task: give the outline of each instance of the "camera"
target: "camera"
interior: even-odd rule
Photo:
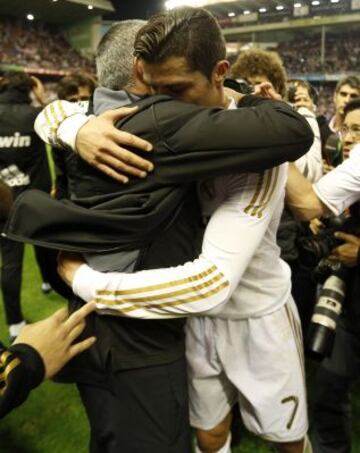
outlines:
[[[312,274],[313,279],[323,285],[320,291],[318,299],[315,305],[308,332],[305,344],[306,355],[320,361],[331,354],[334,342],[337,323],[339,317],[341,313],[346,292],[346,284],[348,269],[340,263],[329,260],[328,256],[333,249],[344,242],[336,238],[333,234],[337,231],[343,231],[352,234],[358,234],[358,221],[353,217],[345,213],[339,216],[335,216],[324,220],[325,228],[321,230],[319,234],[302,237],[298,241],[299,258],[302,265],[313,269]]]
[[[254,92],[254,86],[250,84],[244,79],[237,78],[237,79],[226,78],[224,82],[224,86],[245,95],[253,94]]]
[[[338,245],[342,244],[342,241],[337,239],[334,235],[335,232],[340,230],[350,232],[349,229],[351,222],[351,217],[346,214],[341,214],[341,215],[328,218],[324,220],[325,229],[323,229],[316,235],[303,236],[297,240],[299,255],[299,259],[303,266],[313,268],[321,263],[322,259],[327,257],[333,248],[337,247]],[[317,271],[315,267],[315,276]],[[325,264],[322,261],[322,266]]]
[[[289,79],[287,85],[287,93],[286,97],[289,103],[294,104],[296,100],[296,98],[295,100],[297,90],[300,86],[306,89],[313,103],[316,105],[318,100],[318,93],[314,86],[305,80],[301,79]]]
[[[287,90],[287,96],[288,102],[293,103],[291,104],[295,103],[295,97],[297,89],[298,88],[294,85],[290,85]]]
[[[337,323],[339,317],[342,312],[343,302],[345,298],[346,290],[346,277],[347,269],[339,263],[335,263],[332,273],[325,281],[314,309],[310,324],[305,346],[307,356],[321,361],[324,357],[329,357],[331,354],[335,338]]]

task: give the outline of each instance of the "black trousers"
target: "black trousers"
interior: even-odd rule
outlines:
[[[338,325],[332,357],[323,361],[318,370],[314,389],[313,408],[312,441],[314,453],[351,453],[351,384],[360,376],[360,341],[357,335],[346,329],[343,325]]]
[[[112,377],[110,390],[86,384],[78,384],[79,391],[89,419],[91,431],[90,448],[90,453],[192,453],[188,408],[186,369],[185,359],[180,359],[174,363],[131,370],[117,371]]]
[[[23,264],[24,248],[23,243],[13,241],[0,236],[1,258],[1,289],[3,297],[7,325],[20,323],[23,319],[21,307],[21,291]],[[34,247],[36,256],[42,276],[44,277],[59,294],[66,298],[70,297],[72,292],[60,278],[56,271],[56,258],[57,252],[39,247]]]
[[[8,239],[1,237],[0,241],[1,251],[1,287],[3,298],[7,324],[15,324],[21,322],[23,319],[20,301],[20,297],[22,278],[22,273],[24,249],[24,244],[8,240]]]

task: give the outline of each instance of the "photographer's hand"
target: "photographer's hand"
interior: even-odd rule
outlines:
[[[295,100],[294,104],[296,108],[304,107],[313,112],[315,112],[316,108],[306,88],[301,86],[298,86],[296,90],[295,96]]]
[[[262,82],[262,83],[255,85],[255,89],[253,94],[270,99],[280,101],[282,100],[282,96],[278,93],[270,82]]]
[[[332,250],[331,254],[329,255],[329,259],[341,263],[347,267],[353,267],[357,266],[357,262],[360,246],[360,238],[354,235],[348,234],[341,232],[336,232],[335,235],[336,238],[344,241],[345,243],[339,246]]]
[[[43,106],[47,104],[46,93],[45,88],[42,82],[36,77],[35,76],[31,76],[31,78],[33,82],[33,86],[32,91],[35,97],[39,103]]]

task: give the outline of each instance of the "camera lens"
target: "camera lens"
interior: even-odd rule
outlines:
[[[338,318],[342,311],[342,304],[345,297],[345,292],[346,286],[345,281],[336,275],[331,275],[325,282],[320,294],[319,298],[315,306],[310,325],[307,344],[307,354],[312,357],[318,360],[330,355],[332,350]]]

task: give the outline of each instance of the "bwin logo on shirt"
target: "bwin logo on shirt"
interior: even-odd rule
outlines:
[[[29,135],[24,135],[22,136],[19,132],[15,132],[14,135],[10,136],[0,136],[0,148],[17,148],[30,147],[31,145],[31,136]]]

